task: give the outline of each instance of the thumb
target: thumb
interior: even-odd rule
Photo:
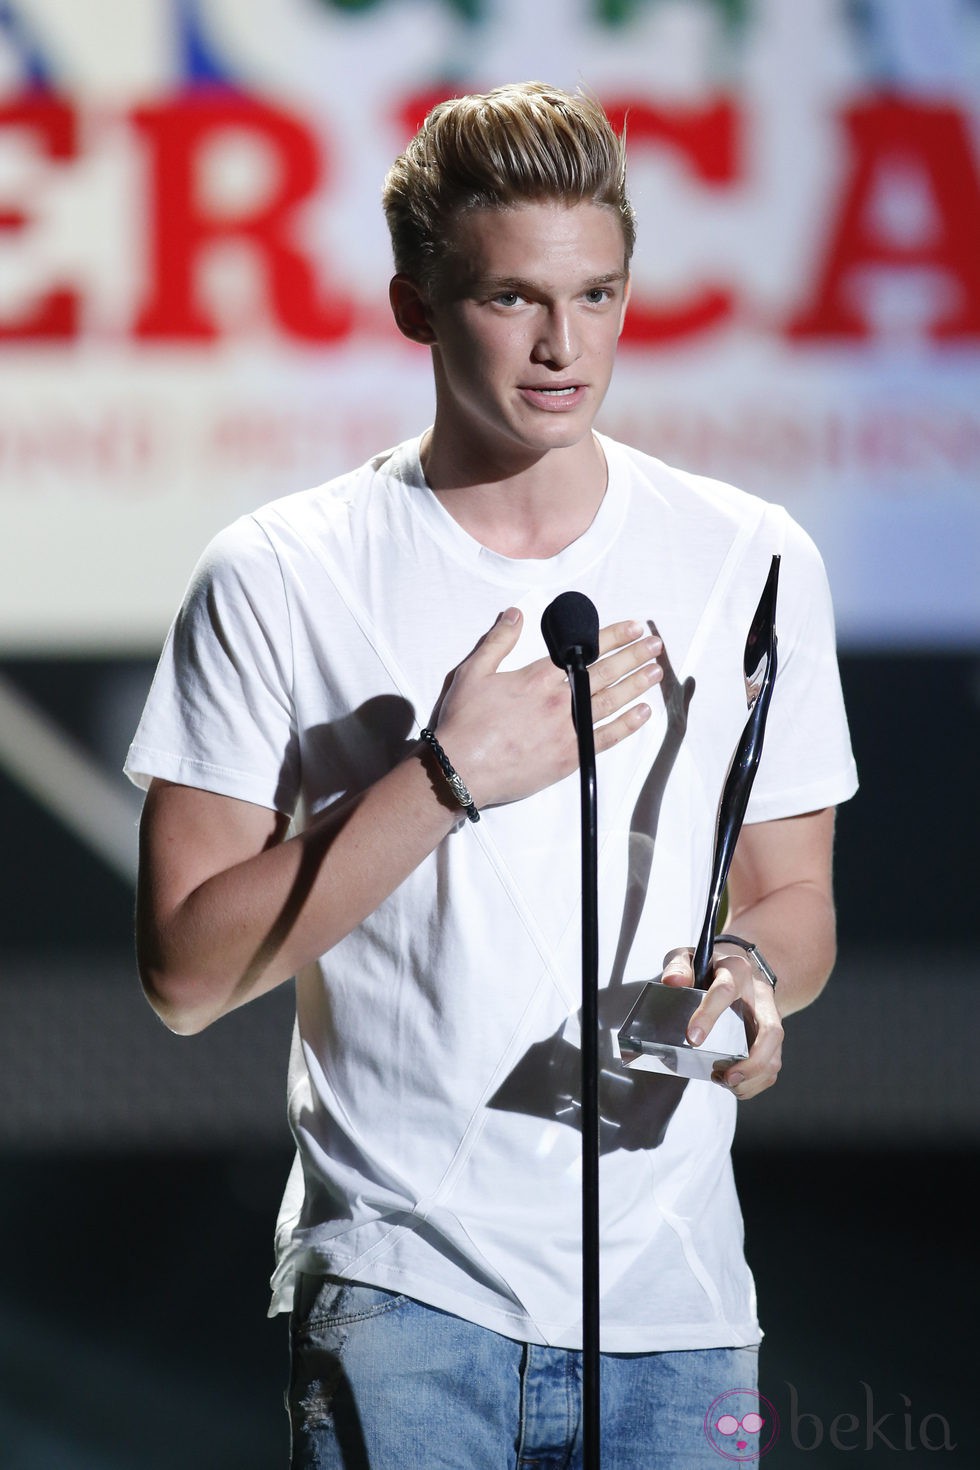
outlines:
[[[492,626],[484,636],[477,649],[477,657],[486,664],[489,670],[495,671],[503,660],[515,647],[519,638],[522,625],[522,614],[517,607],[509,607],[500,613]]]
[[[690,948],[671,950],[664,958],[663,968],[661,978],[664,984],[679,986],[692,986],[694,982],[693,957]]]

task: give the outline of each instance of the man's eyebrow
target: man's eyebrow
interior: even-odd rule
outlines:
[[[586,289],[598,286],[615,284],[624,282],[627,278],[629,272],[624,268],[603,274],[589,279],[585,284]]]
[[[490,276],[475,277],[469,282],[470,289],[476,292],[515,292],[519,294],[540,292],[542,288],[540,283],[514,276]],[[587,290],[603,286],[623,283],[627,278],[628,272],[625,268],[591,277],[581,283],[580,289]]]

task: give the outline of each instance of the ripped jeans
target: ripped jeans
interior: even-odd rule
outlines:
[[[582,1470],[581,1353],[520,1343],[406,1297],[368,1286],[306,1276],[298,1278],[291,1328],[291,1375],[288,1396],[292,1443],[291,1470],[558,1470]],[[601,1470],[720,1470],[726,1461],[757,1466],[758,1441],[731,1438],[719,1439],[709,1423],[708,1409],[736,1394],[751,1407],[757,1379],[757,1347],[640,1354],[602,1354],[600,1372]]]

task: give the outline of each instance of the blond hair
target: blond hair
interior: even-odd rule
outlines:
[[[528,202],[558,200],[568,204],[590,202],[615,209],[623,229],[625,261],[629,263],[635,240],[635,217],[626,193],[625,138],[617,136],[599,103],[583,94],[572,94],[539,82],[526,82],[449,100],[434,106],[404,153],[395,160],[384,181],[383,200],[397,270],[428,292],[435,287],[441,262],[450,247],[452,225],[463,211],[478,208],[505,208]]]

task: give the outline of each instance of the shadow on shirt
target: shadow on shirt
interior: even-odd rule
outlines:
[[[647,982],[624,983],[623,978],[647,897],[665,787],[684,739],[695,680],[678,681],[665,649],[660,659],[663,670],[661,689],[667,713],[665,735],[635,804],[630,823],[628,876],[617,947],[608,986],[598,992],[600,1152],[647,1149],[660,1145],[688,1080],[627,1069],[614,1053],[613,1038]],[[336,801],[338,827],[357,796],[408,753],[414,712],[408,701],[398,695],[381,695],[367,701],[350,715],[310,732],[308,739],[315,742],[316,768],[329,771],[336,790],[349,793]],[[565,1022],[555,1034],[531,1045],[489,1102],[490,1108],[553,1120],[581,1130],[581,1053]],[[305,900],[323,854],[311,854],[301,867],[281,923],[288,928]],[[434,779],[433,788],[446,795]]]
[[[661,746],[636,801],[630,823],[628,878],[618,941],[609,984],[598,993],[598,1082],[601,1153],[647,1149],[659,1146],[687,1085],[687,1079],[627,1069],[614,1053],[613,1034],[623,1023],[647,981],[623,983],[623,977],[647,896],[664,792],[686,732],[689,707],[696,687],[693,678],[678,682],[665,648],[660,660],[663,671],[661,687],[667,714],[667,725]],[[492,1108],[560,1122],[581,1130],[581,1050],[567,1035],[567,1022],[554,1035],[531,1046],[489,1102]],[[649,623],[651,633],[657,635],[656,625]]]

